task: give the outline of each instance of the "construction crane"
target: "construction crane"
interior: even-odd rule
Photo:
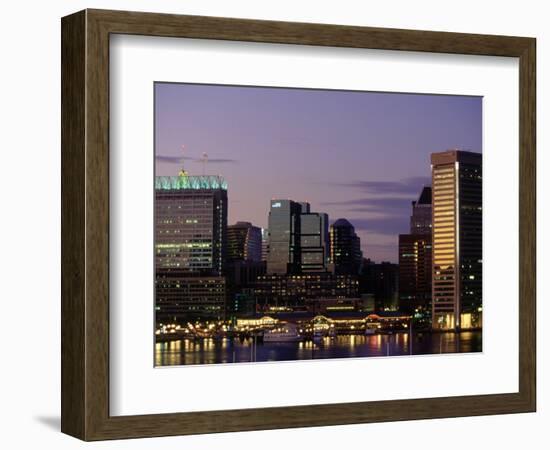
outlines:
[[[181,148],[182,155],[181,160],[181,168],[179,174],[180,177],[184,177],[188,176],[188,172],[184,169],[184,162],[185,156],[184,158],[185,149],[185,145],[182,145]]]
[[[203,151],[201,159],[202,165],[202,175],[204,176],[206,173],[206,168],[208,161],[208,155],[205,151],[204,153]]]

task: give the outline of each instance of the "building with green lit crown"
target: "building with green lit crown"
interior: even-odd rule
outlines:
[[[157,176],[155,180],[155,260],[156,282],[156,310],[157,322],[168,321],[182,322],[193,320],[221,319],[224,315],[225,291],[224,267],[226,256],[227,236],[227,184],[221,176],[191,176],[182,170],[178,176]]]

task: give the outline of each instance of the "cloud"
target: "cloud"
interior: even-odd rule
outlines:
[[[326,202],[322,205],[337,207],[341,210],[356,229],[388,236],[409,232],[410,226],[411,202],[417,199],[423,187],[430,184],[430,179],[426,177],[412,177],[397,181],[360,181],[340,184],[338,185],[357,188],[365,192],[367,196],[339,201]]]
[[[155,155],[155,157],[156,161],[175,164],[180,163],[187,160],[192,160],[192,158],[190,158],[182,156],[177,156],[159,155]]]
[[[346,217],[362,238],[362,245],[366,250],[365,255],[372,258],[386,260],[396,260],[397,250],[397,235],[409,233],[410,227],[411,202],[417,199],[424,186],[431,186],[431,178],[418,176],[389,181],[378,181],[362,180],[332,183],[333,186],[348,188],[345,199],[338,201],[323,202],[322,205],[334,207],[341,211],[340,215]],[[350,198],[350,194],[355,192],[358,198]],[[379,242],[380,238],[392,241],[383,243]],[[369,237],[375,240],[371,244]]]
[[[408,214],[403,216],[392,216],[381,218],[356,218],[348,219],[351,224],[358,230],[362,230],[383,235],[390,235],[394,236],[400,234],[406,234],[409,230],[409,218]]]
[[[227,163],[233,164],[234,163],[238,163],[239,161],[235,159],[212,158],[208,158],[208,163],[222,164]],[[194,161],[201,162],[203,161],[200,159],[194,159]]]
[[[423,187],[432,183],[429,177],[411,177],[402,180],[394,181],[366,181],[364,180],[340,183],[334,183],[335,185],[354,188],[358,189],[365,192],[376,194],[386,194],[390,195],[401,194],[410,194],[419,195]]]
[[[345,199],[341,201],[333,201],[321,203],[326,206],[337,207],[355,228],[362,237],[362,246],[367,249],[365,255],[376,259],[395,260],[397,253],[397,236],[409,232],[410,226],[411,202],[417,199],[421,192],[423,187],[431,185],[431,179],[427,177],[410,177],[399,180],[389,181],[376,181],[362,180],[346,182],[332,183],[333,186],[349,188]],[[393,241],[385,243],[376,243],[382,236]],[[350,198],[349,192],[358,194],[358,198]],[[369,240],[373,235],[377,235],[372,244]]]
[[[407,198],[401,197],[388,197],[366,198],[361,198],[341,201],[327,202],[320,203],[325,206],[350,206],[350,208],[344,208],[348,211],[357,212],[377,212],[384,213],[390,211],[393,213],[403,211],[405,212],[409,210],[411,206],[411,202],[415,197],[411,196]]]
[[[200,158],[197,158],[181,156],[155,155],[156,161],[161,162],[172,164],[180,164],[185,161],[200,162],[204,161]],[[224,164],[228,163],[232,164],[234,163],[238,163],[238,160],[233,159],[215,158],[208,158],[208,163],[219,164]]]

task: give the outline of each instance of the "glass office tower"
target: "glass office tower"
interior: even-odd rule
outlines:
[[[464,329],[481,327],[482,323],[482,156],[478,153],[454,150],[431,154],[432,173],[433,221],[432,326],[438,329]]]
[[[269,240],[269,251],[267,257],[267,273],[272,274],[285,274],[292,271],[294,266],[299,263],[300,259],[299,245],[300,231],[300,215],[303,207],[298,203],[287,199],[277,199],[271,201],[268,220]]]
[[[329,246],[328,215],[325,213],[313,213],[309,212],[300,214],[300,252],[301,256],[300,265],[300,270],[302,273],[315,272],[323,272],[327,271],[329,256]]]
[[[257,262],[261,261],[262,255],[262,232],[261,228],[255,226],[248,222],[237,222],[236,224],[228,226],[227,233],[227,261],[248,261]]]

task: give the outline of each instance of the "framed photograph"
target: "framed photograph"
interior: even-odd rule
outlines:
[[[62,18],[62,431],[85,440],[128,438],[528,412],[536,409],[535,174],[535,38],[528,38],[98,10],[87,10]]]

